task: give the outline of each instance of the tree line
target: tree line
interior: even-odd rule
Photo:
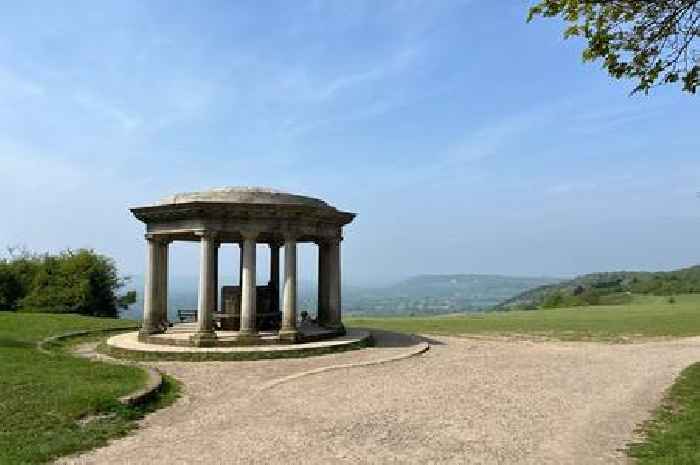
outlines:
[[[23,249],[10,248],[6,257],[0,259],[0,311],[56,313],[68,313],[104,317],[118,317],[120,310],[125,309],[136,300],[136,293],[132,291],[121,294],[119,293],[129,279],[119,275],[114,260],[89,249],[65,250],[55,254],[36,254]]]

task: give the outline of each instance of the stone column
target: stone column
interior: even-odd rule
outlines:
[[[210,232],[200,232],[200,273],[199,286],[197,328],[195,334],[190,338],[195,346],[209,346],[214,344],[216,337],[213,327],[212,314],[211,315],[213,297],[212,292],[212,284],[214,272],[214,257],[216,249],[214,235]]]
[[[319,325],[325,326],[328,322],[328,255],[328,243],[324,240],[317,241],[318,251],[318,280],[317,309],[317,321]]]
[[[159,332],[163,331],[162,322],[162,259],[163,261],[162,252],[162,244],[161,239],[156,236],[153,240],[155,245],[155,260],[154,264],[155,274],[155,279],[153,289],[154,306],[152,311],[153,317],[153,323]]]
[[[243,242],[239,242],[238,244],[239,248],[239,286],[242,290],[243,276],[243,252],[244,248],[243,246]]]
[[[159,332],[158,309],[159,304],[157,291],[159,282],[158,267],[158,241],[151,235],[146,235],[147,245],[145,282],[143,319],[142,326],[139,332],[139,337],[144,337]]]
[[[220,242],[216,241],[214,245],[213,262],[213,274],[211,282],[212,284],[212,291],[211,309],[212,313],[218,312],[219,290],[219,279],[218,275],[219,265],[219,256]]]
[[[168,284],[169,262],[169,240],[162,240],[160,243],[160,284],[159,288],[160,306],[160,327],[165,331],[170,325],[168,318]]]
[[[326,326],[337,331],[342,334],[346,333],[342,323],[341,304],[341,250],[340,248],[341,238],[335,238],[328,241],[328,316],[329,320]]]
[[[297,327],[297,245],[295,236],[285,237],[285,264],[282,321],[281,328],[279,332],[279,339],[290,342],[297,342],[299,338]]]
[[[256,275],[256,241],[257,233],[245,231],[243,234],[244,239],[243,244],[242,278],[241,301],[240,337],[246,339],[257,339],[256,316],[256,300],[257,296]]]
[[[270,286],[273,290],[273,311],[280,311],[279,301],[280,287],[279,277],[280,273],[279,267],[280,263],[279,257],[280,253],[280,244],[274,241],[269,243],[270,249]]]

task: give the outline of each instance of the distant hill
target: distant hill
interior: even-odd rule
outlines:
[[[558,283],[545,285],[525,291],[500,303],[495,309],[504,310],[517,308],[522,309],[533,309],[539,307],[551,307],[623,303],[629,300],[631,294],[671,295],[693,293],[700,293],[700,265],[667,272],[645,272],[625,271],[594,273],[584,275]]]
[[[559,279],[470,274],[457,274],[453,275],[421,275],[410,278],[389,286],[375,288],[346,285],[343,289],[343,311],[350,314],[381,314],[385,315],[432,314],[478,311],[486,310],[511,297],[529,289],[559,282]],[[196,288],[196,278],[173,277],[169,285],[169,303],[170,317],[174,318],[178,308],[196,308],[197,303]],[[315,314],[317,293],[316,283],[303,281],[299,285],[298,308]],[[135,275],[127,287],[138,292],[137,303],[123,313],[124,317],[141,318],[143,302],[143,277]]]
[[[427,314],[478,311],[486,310],[504,300],[532,288],[559,282],[559,279],[546,278],[519,277],[496,275],[462,274],[452,275],[419,275],[386,287],[376,288],[349,288],[344,291],[344,310],[349,313],[366,314]]]

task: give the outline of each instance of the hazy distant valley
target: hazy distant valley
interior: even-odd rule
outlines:
[[[546,285],[556,284],[562,280],[554,278],[541,278],[470,274],[457,274],[455,275],[420,275],[383,287],[359,287],[350,285],[343,288],[343,310],[345,314],[399,315],[424,314],[438,314],[485,311],[525,291]],[[169,297],[169,310],[172,318],[180,308],[197,308],[197,283],[196,278],[173,277],[170,282]],[[315,314],[317,290],[314,282],[302,281],[299,286],[299,310]],[[142,311],[143,277],[133,277],[127,288],[138,291],[138,301],[123,316],[139,317]]]

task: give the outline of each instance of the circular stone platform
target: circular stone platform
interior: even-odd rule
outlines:
[[[277,331],[258,331],[255,340],[251,343],[249,338],[237,331],[225,330],[215,330],[215,339],[209,347],[257,346],[262,345],[287,345],[292,342],[281,338]],[[189,347],[205,347],[193,345],[192,338],[197,332],[197,323],[178,323],[163,333],[148,335],[139,334],[139,341],[143,343],[157,345]],[[306,343],[332,339],[344,335],[345,331],[324,328],[314,324],[307,324],[299,327],[295,343]]]
[[[175,360],[198,361],[231,360],[254,360],[259,359],[303,357],[338,352],[366,347],[371,343],[371,335],[368,331],[349,329],[345,336],[319,341],[294,344],[283,344],[248,346],[212,347],[199,347],[168,345],[161,345],[139,341],[138,332],[125,333],[110,337],[106,342],[106,352],[110,355],[118,357],[145,360]]]

